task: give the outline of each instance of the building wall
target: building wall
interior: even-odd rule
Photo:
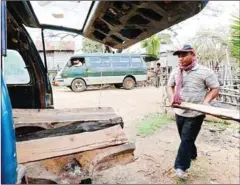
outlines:
[[[152,68],[156,67],[157,63],[160,63],[161,65],[161,67],[166,67],[168,65],[170,67],[172,67],[172,69],[176,68],[178,65],[178,58],[177,56],[173,56],[173,52],[168,52],[170,53],[162,53],[161,52],[159,61],[157,61],[149,62],[151,63],[147,65]]]
[[[48,73],[50,81],[52,82],[54,78],[57,74],[57,72],[63,68],[68,60],[73,55],[74,51],[67,51],[69,52],[63,51],[55,51],[51,52],[47,52],[46,55],[47,62],[48,68]],[[44,63],[44,57],[43,52],[39,52],[41,58]]]
[[[69,59],[73,54],[75,52],[71,51],[68,52],[64,51],[65,52],[59,51],[56,51],[52,52],[47,52],[46,55],[47,60],[48,70],[59,70],[64,67],[64,66]],[[42,59],[44,62],[44,59],[43,52],[39,52]]]
[[[171,52],[170,51],[167,55],[167,60],[168,66],[171,66],[172,68],[173,69],[177,67],[178,65],[178,57],[177,56],[173,56],[173,53]]]

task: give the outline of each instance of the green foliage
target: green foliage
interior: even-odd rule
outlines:
[[[173,121],[173,120],[166,115],[162,114],[152,113],[154,114],[150,114],[143,119],[139,124],[137,128],[137,131],[138,135],[142,136],[146,136],[155,132],[163,126],[168,124],[169,123]]]
[[[141,47],[146,49],[146,53],[150,55],[157,56],[159,56],[160,52],[160,40],[158,36],[159,35],[154,34],[156,35],[153,35],[150,37],[146,39],[141,42]]]
[[[96,42],[86,38],[83,38],[82,47],[82,51],[85,53],[92,53],[99,52],[103,52],[104,48],[103,44]]]
[[[163,44],[168,44],[172,43],[171,36],[170,34],[156,34],[146,39],[141,42],[141,47],[146,49],[146,53],[150,55],[157,56],[159,56],[160,52],[160,45]]]
[[[238,60],[239,62],[240,60],[240,17],[236,16],[232,16],[231,34],[231,41],[230,39],[231,47],[231,52],[232,56]],[[240,62],[239,63],[240,65]]]

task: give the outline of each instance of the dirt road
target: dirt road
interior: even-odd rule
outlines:
[[[136,152],[135,150],[136,161],[125,166],[118,166],[95,175],[92,183],[121,184],[132,183],[136,184],[149,183],[181,183],[174,176],[173,164],[179,143],[179,137],[175,126],[174,121],[158,130],[154,133],[146,137],[138,136],[136,128],[141,120],[150,113],[155,113],[164,111],[161,107],[162,104],[163,92],[161,88],[157,89],[152,86],[147,88],[140,88],[129,91],[118,89],[104,90],[101,92],[98,90],[93,90],[80,93],[75,93],[66,88],[55,88],[54,92],[55,108],[74,108],[104,106],[109,106],[114,108],[118,115],[123,117],[125,126],[124,130],[131,141],[136,143]],[[232,125],[227,126],[222,124],[204,123],[199,136],[196,142],[198,149],[198,159],[192,163],[192,167],[189,171],[189,180],[183,183],[208,183],[230,183],[239,184],[239,138],[233,137]]]

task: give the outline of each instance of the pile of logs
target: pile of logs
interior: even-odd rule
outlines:
[[[45,183],[49,181],[56,183],[70,183],[79,184],[85,179],[91,178],[94,172],[99,171],[113,167],[117,165],[123,165],[132,162],[134,158],[135,145],[129,142],[123,130],[123,121],[121,117],[117,116],[112,108],[104,108],[65,109],[33,110],[35,109],[15,109],[13,112],[17,138],[17,155],[18,163],[23,165],[27,168],[27,172],[26,176],[34,183],[38,182]]]

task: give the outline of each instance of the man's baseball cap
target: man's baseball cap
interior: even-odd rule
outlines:
[[[188,52],[193,52],[195,54],[193,47],[190,45],[184,45],[182,48],[174,52],[173,55],[178,55],[179,53]]]

